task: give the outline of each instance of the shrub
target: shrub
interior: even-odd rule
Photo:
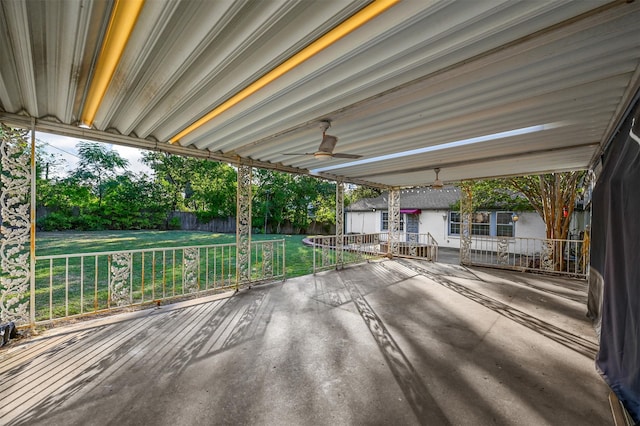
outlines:
[[[42,218],[37,221],[38,228],[44,231],[59,231],[72,229],[73,225],[73,217],[64,213],[58,212],[53,212],[48,215]]]
[[[167,223],[167,228],[170,230],[179,230],[182,228],[181,221],[179,217],[172,217]]]

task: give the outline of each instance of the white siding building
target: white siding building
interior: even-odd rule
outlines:
[[[429,188],[419,188],[400,191],[401,241],[405,238],[407,233],[431,234],[440,247],[460,248],[460,217],[458,211],[452,211],[450,206],[460,199],[459,189],[455,187],[446,187],[440,190]],[[518,237],[523,238],[545,238],[545,224],[536,212],[518,212],[498,210],[475,211],[472,228],[473,235]],[[353,234],[367,234],[387,231],[388,205],[387,192],[378,197],[359,200],[345,208],[345,232]]]

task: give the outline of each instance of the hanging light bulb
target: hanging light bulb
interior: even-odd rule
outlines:
[[[440,168],[434,168],[435,174],[436,174],[436,178],[431,187],[434,189],[442,189],[443,187],[444,186],[442,181],[440,180],[438,175],[439,175]]]

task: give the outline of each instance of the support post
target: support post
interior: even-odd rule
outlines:
[[[344,231],[344,187],[343,182],[338,181],[336,184],[336,268],[343,268]]]
[[[467,266],[471,264],[472,227],[473,205],[472,181],[463,181],[461,187],[460,211],[461,217],[460,242],[460,264]]]
[[[34,300],[34,293],[28,296],[32,275],[31,265],[33,261],[29,247],[34,242],[30,240],[30,204],[32,199],[29,195],[32,179],[30,153],[27,130],[11,128],[0,123],[0,285],[0,323],[12,321],[19,325],[32,322],[32,316],[28,310],[30,302]],[[33,302],[30,309],[34,309]]]
[[[30,163],[31,180],[30,201],[31,205],[30,212],[30,303],[29,301],[30,310],[29,321],[32,328],[35,326],[35,302],[36,304],[35,293],[36,289],[35,282],[36,244],[36,180],[37,176],[36,165],[36,141],[35,118],[33,118],[32,121],[30,156],[31,154]]]
[[[236,224],[236,291],[239,287],[240,283],[249,283],[251,280],[250,257],[251,253],[250,247],[251,241],[251,192],[252,170],[250,166],[244,165],[239,165],[237,172],[237,201]]]
[[[388,253],[389,257],[397,256],[399,252],[400,224],[400,190],[397,188],[390,188],[388,195],[388,224],[389,236]]]

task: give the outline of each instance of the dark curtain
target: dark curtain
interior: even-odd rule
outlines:
[[[640,421],[640,143],[633,138],[633,134],[640,135],[640,112],[637,102],[603,156],[603,167],[593,192],[592,203],[592,231],[591,264],[589,290],[588,313],[596,322],[600,338],[600,347],[596,359],[598,371],[623,403],[636,423]]]

